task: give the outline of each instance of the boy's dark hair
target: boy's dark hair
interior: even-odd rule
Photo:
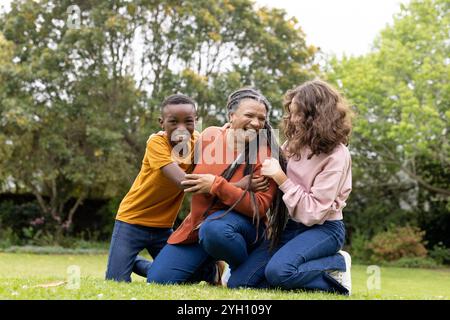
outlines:
[[[195,111],[196,109],[196,103],[193,99],[186,95],[182,94],[173,94],[165,98],[161,105],[161,113],[163,112],[164,108],[168,105],[189,104],[193,105]]]

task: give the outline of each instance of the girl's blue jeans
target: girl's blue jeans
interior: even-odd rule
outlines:
[[[227,286],[232,288],[243,287],[265,288],[276,287],[284,289],[295,289],[318,290],[330,292],[347,293],[346,289],[332,278],[327,271],[336,270],[344,271],[346,269],[344,257],[337,253],[342,247],[345,239],[345,228],[342,220],[334,221],[327,221],[321,225],[307,226],[289,219],[279,244],[274,250],[269,251],[269,241],[266,240],[250,254],[249,258],[236,269],[232,271]]]

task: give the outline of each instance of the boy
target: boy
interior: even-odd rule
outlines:
[[[133,269],[139,252],[145,248],[154,259],[172,233],[172,228],[183,200],[184,194],[181,182],[184,178],[185,173],[190,171],[193,155],[194,144],[199,135],[195,130],[196,113],[195,102],[186,95],[175,94],[166,98],[161,105],[161,115],[159,122],[163,131],[151,135],[147,142],[146,150],[141,169],[129,191],[121,202],[116,218],[110,248],[106,276],[107,280],[123,281],[130,282]]]

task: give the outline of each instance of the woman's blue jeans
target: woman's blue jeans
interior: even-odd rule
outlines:
[[[343,256],[337,253],[342,248],[345,238],[345,227],[343,221],[327,221],[323,224],[309,227],[290,220],[283,232],[280,243],[273,251],[269,251],[269,241],[265,240],[260,246],[253,251],[247,260],[231,273],[227,286],[232,288],[243,287],[265,288],[276,287],[284,289],[295,289],[318,290],[330,292],[348,293],[345,288],[328,275],[327,271],[336,270],[344,271],[346,268]]]
[[[231,270],[236,268],[248,258],[249,252],[256,248],[257,244],[256,237],[257,231],[250,218],[232,211],[222,217],[224,211],[217,211],[205,219],[200,228],[199,233],[199,243],[191,244],[169,244],[164,247],[154,261],[147,274],[147,281],[152,282],[168,284],[191,282],[198,280],[195,274],[198,270],[207,268],[207,265],[219,260],[226,261],[230,266]],[[260,240],[264,232],[264,227],[260,225],[259,236]]]

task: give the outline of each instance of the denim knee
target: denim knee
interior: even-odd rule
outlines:
[[[176,284],[177,282],[172,276],[170,273],[159,274],[155,275],[149,273],[147,276],[147,283],[167,284]]]
[[[231,276],[228,281],[227,284],[227,288],[234,289],[243,288],[241,287],[246,287],[247,284],[241,279],[237,279],[237,277],[235,277]]]
[[[291,265],[283,265],[275,263],[269,263],[266,267],[265,272],[265,276],[270,286],[277,287],[284,289],[290,289],[302,287],[302,285],[307,283],[308,279],[308,272],[302,270],[301,266],[298,268],[296,268]],[[293,285],[293,278],[295,278],[295,285]]]
[[[286,280],[286,274],[282,267],[278,264],[269,262],[266,267],[265,270],[265,275],[266,279],[271,286],[278,287],[282,285]]]
[[[228,245],[229,241],[233,236],[233,231],[231,227],[227,224],[222,221],[218,220],[205,220],[201,226],[199,232],[199,241],[205,249],[214,246]]]
[[[269,262],[265,269],[265,276],[267,281],[271,286],[275,287],[279,287],[289,289],[289,283],[293,276],[298,274],[297,270],[293,266],[281,264],[276,262]]]
[[[115,272],[110,269],[107,269],[105,276],[105,280],[107,280],[119,282],[131,282],[131,278],[130,274],[126,273],[125,274],[113,273]]]

